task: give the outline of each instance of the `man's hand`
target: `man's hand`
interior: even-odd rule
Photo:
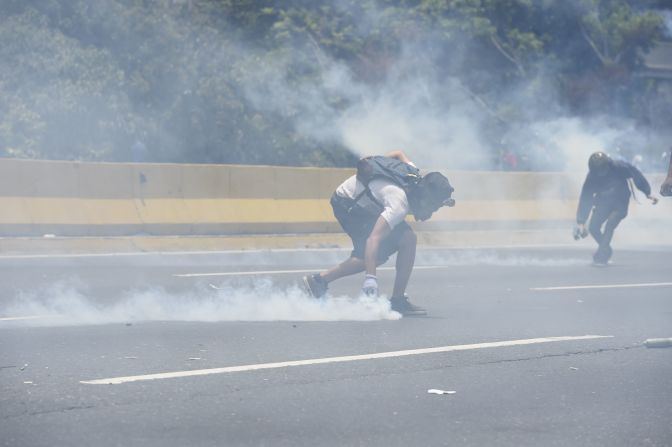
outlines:
[[[578,240],[587,237],[588,233],[587,229],[585,224],[576,224],[573,231],[573,236],[575,240]]]
[[[667,197],[672,196],[672,176],[668,176],[665,180],[661,186],[660,193],[663,196]]]
[[[378,287],[377,278],[375,275],[367,274],[363,283],[362,288],[362,294],[371,297],[378,297]]]
[[[647,199],[651,200],[652,204],[655,205],[658,203],[658,198],[654,196],[649,195],[648,197],[647,195]]]

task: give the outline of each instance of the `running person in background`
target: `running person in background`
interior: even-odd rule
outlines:
[[[387,153],[384,157],[368,157],[360,160],[360,165],[368,160],[374,160],[381,166],[388,166],[391,170],[404,172],[406,176],[421,179],[414,188],[404,187],[391,176],[382,175],[382,170],[377,170],[367,183],[363,183],[358,165],[358,175],[353,175],[338,186],[331,199],[334,215],[343,229],[351,237],[353,249],[349,258],[332,269],[302,278],[306,288],[313,297],[322,297],[327,291],[328,284],[337,279],[365,271],[366,275],[362,287],[362,293],[369,296],[378,296],[377,266],[383,264],[393,253],[397,252],[395,281],[391,298],[391,309],[405,315],[426,315],[425,309],[411,303],[405,293],[415,262],[417,236],[404,218],[409,214],[413,214],[417,220],[428,220],[434,212],[444,205],[453,206],[454,202],[451,197],[453,190],[447,178],[437,172],[430,172],[422,178],[415,166],[401,150]]]
[[[672,147],[670,153],[670,157],[667,176],[662,185],[661,184],[660,194],[667,197],[672,196]]]
[[[611,257],[612,251],[610,244],[616,227],[627,215],[630,197],[635,191],[631,191],[627,180],[632,179],[635,185],[655,205],[659,199],[652,196],[650,185],[641,172],[628,162],[612,160],[605,152],[594,152],[589,159],[589,171],[582,188],[578,206],[576,220],[577,224],[574,230],[575,239],[586,236],[589,231],[592,236],[598,244],[598,248],[593,257],[595,265],[606,265]],[[591,214],[588,231],[585,224]]]

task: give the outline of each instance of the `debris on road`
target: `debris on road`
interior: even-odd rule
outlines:
[[[22,371],[24,371],[28,366],[27,362],[26,364],[25,364],[19,369]]]
[[[661,348],[672,347],[672,338],[655,338],[651,339],[648,339],[644,341],[644,345],[648,348]]]
[[[199,357],[192,357],[187,360],[201,360],[201,358]]]
[[[449,394],[456,394],[456,391],[452,391],[436,389],[430,389],[427,391],[429,395],[430,394],[444,395]]]
[[[139,357],[133,356],[125,356],[124,359],[136,359]]]
[[[571,367],[568,369],[576,371],[580,368],[575,367]]]

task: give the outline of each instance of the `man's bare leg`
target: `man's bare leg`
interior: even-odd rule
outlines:
[[[399,248],[396,260],[396,273],[392,296],[396,297],[400,297],[404,295],[407,286],[413,269],[416,255],[417,237],[415,233],[409,228],[402,236],[399,243]]]
[[[348,276],[359,273],[365,270],[365,263],[363,259],[351,257],[332,269],[331,269],[319,274],[322,279],[328,283],[346,276]],[[378,260],[377,265],[381,265],[383,263]]]
[[[362,272],[365,268],[364,261],[365,260],[353,257],[350,257],[339,265],[325,272],[320,273],[321,278],[323,279],[328,283],[340,278]]]

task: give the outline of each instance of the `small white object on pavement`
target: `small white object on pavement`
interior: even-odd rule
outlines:
[[[452,391],[436,389],[430,389],[426,392],[428,392],[428,394],[436,394],[440,395],[449,394],[456,394],[456,391]]]
[[[672,347],[672,338],[652,338],[654,339],[649,339],[645,340],[644,345],[648,348],[661,348]]]

